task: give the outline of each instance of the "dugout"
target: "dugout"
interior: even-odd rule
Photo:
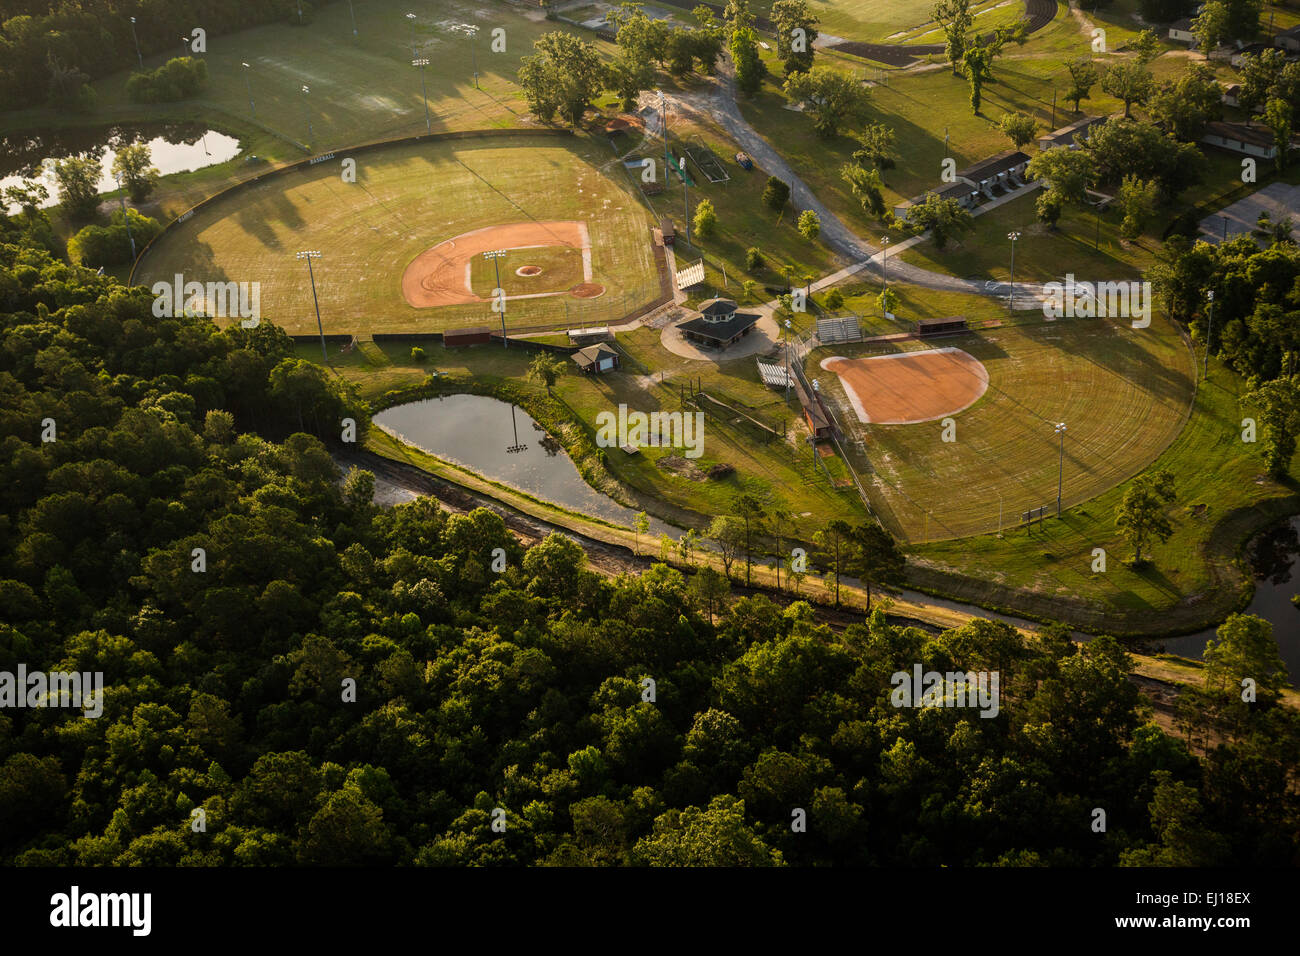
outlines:
[[[960,333],[968,331],[966,318],[956,317],[948,318],[940,318],[922,319],[917,322],[917,334],[923,338]]]
[[[491,340],[491,330],[486,326],[474,326],[458,329],[448,330],[443,333],[443,345],[449,348],[485,344],[489,344]]]

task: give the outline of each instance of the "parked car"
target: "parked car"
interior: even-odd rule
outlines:
[[[748,171],[753,169],[753,160],[743,151],[737,153],[735,157],[738,164],[744,169]]]

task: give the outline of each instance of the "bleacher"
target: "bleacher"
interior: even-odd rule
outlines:
[[[846,315],[839,315],[817,318],[816,333],[819,340],[824,344],[861,341],[862,337],[859,318],[856,314],[850,313]]]

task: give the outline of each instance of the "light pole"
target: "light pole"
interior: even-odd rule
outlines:
[[[246,86],[250,109],[250,114],[253,119],[256,119],[255,106],[251,89],[251,65],[247,62],[242,62],[242,66],[245,71]]]
[[[688,246],[692,245],[690,237],[690,233],[691,223],[689,207],[688,190],[687,183],[683,174],[684,210],[684,216],[686,235],[686,239]],[[684,169],[684,158],[683,160],[683,171]]]
[[[351,19],[353,36],[356,37],[358,33],[356,23],[352,0],[348,0],[349,10]]]
[[[412,58],[415,58],[416,54],[416,37],[415,32],[416,16],[413,12],[409,12],[404,15],[410,21],[411,27],[411,40]]]
[[[1222,241],[1226,242],[1228,226],[1228,217],[1225,215],[1221,216],[1222,224]]]
[[[303,85],[300,90],[304,95],[304,105],[308,131],[308,140],[307,144],[310,151],[313,138],[313,133],[309,101],[309,86]]]
[[[1207,299],[1209,304],[1207,312],[1207,325],[1206,348],[1204,363],[1204,370],[1203,375],[1208,376],[1208,361],[1210,353],[1212,330],[1212,311],[1215,294],[1213,290],[1207,291]]]
[[[136,22],[136,18],[133,16],[129,18],[131,26],[131,30],[140,70],[143,72],[143,63],[137,35],[135,27]]]
[[[300,27],[303,22],[303,13],[301,4],[301,0],[297,0],[297,11],[299,23]]]
[[[1011,241],[1010,287],[1008,299],[1008,309],[1014,309],[1014,266],[1015,244],[1022,234],[1018,231],[1008,232],[1008,237]]]
[[[881,236],[881,241],[883,249],[883,285],[882,292],[887,291],[888,285],[888,274],[887,270],[888,258],[888,252],[889,236]]]
[[[511,407],[512,419],[512,428],[514,436],[514,444],[506,448],[507,453],[519,453],[525,451],[528,446],[519,442],[517,434],[517,426],[515,414],[516,406],[512,403]]]
[[[477,66],[476,49],[474,42],[479,31],[479,27],[471,24],[467,32],[470,42],[472,61],[472,65],[475,89],[479,89],[478,73]]]
[[[183,43],[184,57],[188,57],[190,54],[190,50],[191,36],[184,36],[181,38]]]
[[[426,131],[431,134],[431,122],[427,97],[427,89],[425,79],[425,68],[429,63],[428,58],[418,58],[411,61],[412,65],[418,67],[421,73],[422,92],[424,100],[424,106],[426,118]]]
[[[309,269],[309,277],[311,284],[313,299],[321,342],[323,359],[328,365],[328,356],[323,331],[314,279],[314,272],[312,266],[312,259],[321,257],[321,252],[317,250],[296,252],[296,258],[307,261]]]
[[[120,194],[120,202],[132,254],[132,263],[136,258],[136,248],[131,230],[129,216],[125,202],[125,195],[122,191],[122,186],[120,174],[114,174]]]
[[[494,291],[494,299],[499,295],[503,344],[503,348],[508,348],[506,329],[505,302],[505,295],[500,283],[499,266],[499,259],[505,256],[507,250],[499,249],[483,252],[484,258],[493,260],[496,279],[496,287]]]
[[[789,336],[791,328],[791,319],[784,319],[785,341],[786,375],[785,392],[787,400],[789,395],[791,370],[790,367],[789,342]]]
[[[1063,468],[1063,443],[1064,437],[1067,427],[1065,423],[1061,422],[1055,426],[1055,432],[1060,438],[1060,447],[1058,473],[1057,517],[1061,516],[1062,494]]]

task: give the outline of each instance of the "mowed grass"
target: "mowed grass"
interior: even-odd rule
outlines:
[[[581,300],[566,296],[512,301],[507,311],[510,325],[562,324],[568,321],[606,321],[658,297],[659,281],[652,254],[649,216],[617,171],[612,179],[602,172],[589,139],[561,137],[527,140],[504,135],[500,138],[405,145],[357,156],[356,183],[342,183],[338,163],[330,162],[277,176],[212,203],[160,239],[140,262],[134,281],[147,285],[178,272],[197,281],[260,281],[262,314],[292,333],[314,332],[316,323],[306,265],[294,257],[298,250],[320,250],[313,268],[325,331],[363,335],[378,332],[433,331],[495,319],[488,303],[416,309],[406,303],[399,288],[404,269],[418,254],[444,240],[486,226],[538,220],[581,220],[587,223],[592,244],[593,279],[607,287],[601,298]]]
[[[1237,549],[1250,533],[1300,508],[1295,481],[1280,484],[1265,477],[1260,446],[1241,441],[1241,418],[1259,413],[1245,398],[1248,390],[1242,379],[1214,361],[1198,388],[1192,415],[1177,439],[1150,466],[1172,472],[1178,499],[1166,510],[1175,531],[1167,542],[1156,542],[1144,553],[1152,562],[1136,568],[1129,563],[1134,551],[1116,527],[1113,516],[1131,482],[1126,482],[1028,532],[1020,529],[918,547],[912,556],[914,581],[956,598],[1009,607],[1043,617],[1068,619],[1101,632],[1132,634],[1171,634],[1198,630],[1240,608],[1249,582],[1237,560]],[[1095,570],[1096,548],[1105,552],[1105,572]],[[1299,453],[1290,466],[1293,475],[1300,466]]]
[[[317,153],[366,141],[425,131],[426,125],[420,70],[411,64],[416,57],[430,60],[423,77],[428,94],[432,131],[519,126],[528,112],[515,80],[521,58],[532,53],[533,40],[552,29],[577,33],[607,52],[614,48],[588,33],[504,5],[442,0],[435,4],[413,4],[403,0],[354,0],[359,35],[354,38],[347,3],[335,2],[314,11],[313,22],[301,27],[278,23],[207,39],[209,83],[200,99],[173,106],[149,105],[149,114],[194,113],[195,107],[253,121]],[[99,112],[112,113],[135,108],[125,97],[125,71],[95,82]],[[179,37],[174,49],[144,61],[147,69],[183,53]],[[504,30],[504,52],[493,52],[492,30]],[[480,30],[472,40],[462,30],[475,25]],[[477,90],[472,76],[476,65],[480,76]],[[414,27],[405,13],[415,12]]]
[[[557,292],[568,289],[584,280],[583,259],[581,250],[565,246],[542,246],[507,250],[507,256],[501,260],[500,283],[507,296]],[[497,287],[497,272],[493,262],[480,256],[471,261],[471,289],[479,296],[489,298]],[[528,266],[536,267],[541,270],[537,275],[520,276],[518,270]]]
[[[1138,330],[1104,319],[1065,319],[1033,325],[1010,325],[934,340],[935,347],[959,347],[982,362],[989,375],[988,390],[972,407],[954,415],[955,441],[944,442],[942,421],[892,426],[861,426],[855,419],[837,377],[818,366],[830,354],[851,357],[897,351],[898,343],[843,344],[817,349],[807,358],[806,369],[839,406],[841,421],[866,442],[864,462],[878,515],[897,533],[912,543],[977,534],[997,529],[1000,503],[1004,527],[1014,524],[1019,513],[1056,502],[1059,448],[1053,425],[1066,422],[1063,498],[1066,506],[1092,498],[1141,470],[1180,433],[1192,399],[1194,376],[1191,356],[1176,330],[1166,320],[1153,316],[1151,328]]]
[[[822,32],[850,39],[869,41],[942,43],[941,34],[927,32],[938,28],[931,17],[932,3],[913,0],[812,0],[808,6],[821,22],[818,29]],[[1024,15],[1024,4],[1019,0],[1006,4],[1001,0],[979,0],[971,6],[976,17],[974,27],[980,31],[989,30]],[[765,16],[770,13],[771,0],[759,0],[750,7],[754,12]]]

